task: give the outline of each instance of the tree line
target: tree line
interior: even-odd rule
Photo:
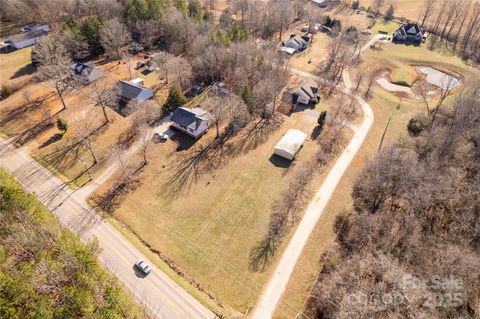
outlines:
[[[25,192],[13,178],[4,170],[0,168],[0,317],[5,319],[48,318],[145,318],[113,276],[109,274],[99,265],[96,255],[101,251],[95,239],[84,245],[75,234],[60,226],[58,222],[48,210],[36,200],[35,196]]]

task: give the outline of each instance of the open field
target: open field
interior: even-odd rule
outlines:
[[[365,142],[338,186],[305,249],[283,296],[274,318],[283,319],[292,318],[301,312],[316,276],[321,267],[320,256],[334,239],[333,224],[336,216],[344,211],[351,209],[351,189],[357,175],[367,158],[374,155],[379,146],[381,138],[390,117],[391,121],[385,135],[384,145],[394,141],[408,136],[406,128],[409,119],[416,114],[426,109],[417,101],[402,99],[386,91],[375,83],[372,89],[372,96],[369,102],[375,114],[375,121],[369,133]],[[447,69],[462,75],[464,81],[471,80],[475,74],[476,70],[466,65],[458,58],[430,51],[423,45],[419,47],[389,44],[383,44],[381,50],[367,50],[363,55],[363,63],[355,70],[351,71],[351,78],[354,79],[357,72],[366,72],[365,77],[373,70],[377,68],[406,68],[410,71],[411,65],[430,65],[442,69]],[[365,86],[361,84],[360,92],[365,91]]]
[[[209,292],[222,304],[244,314],[252,307],[270,272],[250,272],[249,267],[249,254],[252,247],[264,236],[272,205],[286,186],[293,167],[285,168],[285,164],[272,156],[272,148],[286,130],[291,127],[298,128],[309,134],[315,126],[316,118],[306,119],[300,114],[294,114],[261,146],[244,154],[237,154],[224,167],[202,177],[188,190],[183,190],[174,197],[167,195],[169,186],[168,181],[173,169],[171,159],[175,152],[175,145],[169,142],[152,146],[149,151],[150,163],[140,175],[141,185],[127,197],[113,215],[132,230],[153,248],[159,251]],[[302,165],[316,149],[316,142],[310,141],[305,143],[292,166]]]
[[[19,80],[19,78],[32,72],[33,69],[31,65],[31,47],[26,49],[17,50],[7,53],[0,52],[0,86],[1,86],[7,83],[13,84],[15,82]],[[25,77],[22,79],[25,80]]]
[[[394,14],[395,16],[404,17],[410,20],[415,21],[417,20],[421,12],[421,8],[423,7],[424,0],[397,0],[396,2],[397,6]],[[360,0],[360,5],[366,9],[371,6],[374,0]]]

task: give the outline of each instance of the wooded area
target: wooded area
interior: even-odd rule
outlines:
[[[323,256],[321,274],[313,289],[307,309],[314,318],[403,318],[407,317],[426,318],[449,318],[453,317],[478,318],[480,314],[479,294],[480,262],[480,200],[480,109],[480,94],[472,86],[455,98],[448,108],[439,112],[436,121],[424,126],[416,137],[399,141],[381,150],[362,170],[353,189],[354,211],[338,215],[335,225],[337,240]]]
[[[53,318],[140,318],[141,314],[115,278],[100,267],[96,255],[100,252],[96,242],[92,241],[85,245],[79,239],[77,235],[61,227],[58,222],[46,208],[38,202],[35,196],[27,193],[19,185],[4,169],[0,169],[0,315],[1,319]]]

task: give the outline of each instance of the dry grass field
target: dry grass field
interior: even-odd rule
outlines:
[[[27,79],[23,76],[32,72],[33,69],[31,65],[31,47],[6,53],[4,52],[0,52],[0,86],[7,84],[13,84],[19,81],[22,76],[22,81]]]
[[[422,6],[423,6],[424,0],[397,0],[396,5],[395,16],[404,17],[412,21],[416,21],[420,15]],[[373,4],[374,0],[360,0],[360,5],[367,8]]]
[[[247,312],[254,304],[270,272],[253,272],[249,270],[249,252],[265,233],[273,202],[280,197],[282,191],[287,185],[290,172],[297,166],[301,166],[313,153],[318,147],[314,141],[307,141],[291,166],[286,168],[287,163],[271,156],[273,147],[288,128],[299,128],[309,135],[316,124],[316,118],[308,118],[299,113],[286,118],[284,124],[268,138],[266,142],[255,149],[244,153],[234,154],[225,166],[201,177],[187,190],[182,190],[172,196],[169,191],[169,181],[172,173],[175,169],[173,158],[178,156],[173,142],[153,145],[149,151],[150,163],[141,174],[139,187],[130,194],[112,215],[127,226],[153,248],[159,251],[209,292],[222,304],[242,313]]]

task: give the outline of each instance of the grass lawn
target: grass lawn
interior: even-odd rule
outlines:
[[[391,36],[395,30],[397,30],[400,25],[400,24],[397,23],[392,21],[385,21],[382,19],[377,19],[375,24],[371,29],[373,35],[375,35],[379,33],[379,31],[383,31],[389,33],[387,34]]]
[[[312,42],[308,49],[303,52],[295,54],[291,57],[288,63],[289,66],[303,71],[313,73],[318,71],[319,62],[324,60],[328,53],[328,47],[331,42],[331,38],[324,33],[317,32],[319,33],[315,34]]]
[[[302,165],[313,153],[317,147],[315,142],[307,141],[294,162],[289,168],[281,167],[271,156],[273,147],[288,128],[299,128],[309,135],[316,124],[316,119],[305,117],[298,113],[287,119],[281,128],[273,133],[264,144],[246,153],[237,154],[223,167],[203,176],[188,190],[183,190],[174,197],[167,195],[168,181],[173,169],[173,157],[179,156],[175,151],[175,146],[169,143],[153,145],[149,151],[149,164],[141,174],[139,187],[128,195],[113,216],[167,258],[174,261],[175,265],[184,272],[187,278],[193,278],[233,314],[238,312],[243,314],[253,307],[273,267],[265,272],[253,272],[249,270],[249,255],[252,248],[265,234],[273,202],[280,197],[282,190],[287,186],[292,166]]]
[[[273,318],[281,319],[294,318],[302,311],[307,297],[318,273],[321,268],[320,259],[321,255],[334,239],[333,225],[336,215],[351,208],[351,190],[357,175],[368,157],[373,157],[379,146],[381,137],[390,117],[391,121],[385,134],[384,146],[388,143],[408,136],[406,126],[410,118],[418,112],[423,112],[424,108],[419,102],[410,100],[401,100],[396,96],[384,90],[379,85],[374,85],[372,89],[372,97],[369,101],[375,116],[375,121],[362,147],[345,174],[342,178],[307,244],[295,269],[284,294]],[[355,78],[355,72],[367,72],[374,66],[387,67],[393,69],[399,63],[407,65],[413,64],[430,65],[455,71],[463,76],[465,80],[469,80],[477,71],[466,65],[458,58],[439,54],[428,50],[425,45],[418,47],[388,44],[383,46],[382,51],[370,50],[366,51],[363,56],[363,62],[357,69],[352,71],[351,78]],[[360,91],[366,89],[362,84]]]
[[[0,86],[8,83],[12,83],[18,80],[19,78],[32,72],[33,69],[31,65],[31,47],[17,50],[7,53],[0,53]]]

